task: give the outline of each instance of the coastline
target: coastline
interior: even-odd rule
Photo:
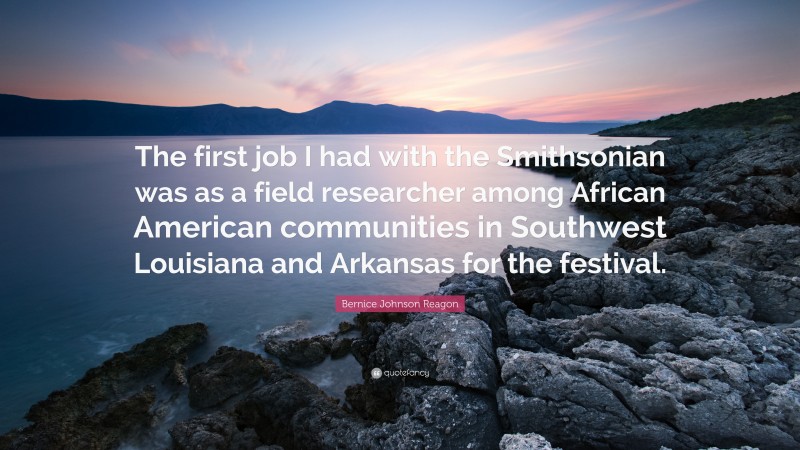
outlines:
[[[800,169],[800,133],[796,126],[779,124],[767,128],[687,131],[649,146],[668,155],[665,167],[619,169],[583,168],[571,174],[579,182],[635,186],[663,186],[668,198],[661,204],[601,204],[594,206],[610,215],[643,220],[660,214],[666,217],[666,239],[619,239],[613,250],[630,257],[658,255],[666,274],[580,274],[557,271],[540,275],[508,272],[508,255],[519,254],[558,261],[560,253],[531,247],[503,249],[506,278],[469,273],[451,275],[432,294],[466,296],[466,313],[361,314],[329,335],[305,337],[289,330],[264,337],[264,347],[284,365],[247,351],[222,346],[207,362],[190,361],[191,352],[206,339],[207,329],[201,324],[174,327],[93,369],[74,385],[33,406],[27,416],[32,426],[0,436],[0,448],[63,447],[114,448],[144,435],[176,398],[187,397],[195,416],[178,422],[170,430],[174,448],[254,448],[263,444],[289,448],[404,448],[426,446],[437,448],[518,448],[581,447],[694,449],[715,446],[760,446],[764,448],[796,448],[800,443],[796,406],[800,395]],[[350,354],[361,364],[364,382],[347,388],[347,405],[340,405],[291,369]],[[430,377],[374,377],[372,369],[427,372]]]

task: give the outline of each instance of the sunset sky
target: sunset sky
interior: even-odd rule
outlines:
[[[800,1],[675,0],[655,1],[496,1],[490,2],[374,1],[221,2],[157,1],[121,2],[94,1],[53,2],[5,0],[0,5],[0,93],[59,99],[91,99],[162,105],[196,105],[214,103],[278,108],[299,113],[334,100],[496,113],[506,117],[553,121],[643,119],[724,102],[779,95],[800,91]]]

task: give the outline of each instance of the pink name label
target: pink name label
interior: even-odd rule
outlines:
[[[351,296],[341,295],[336,297],[335,302],[336,312],[465,312],[465,296],[410,296],[388,295],[361,295]]]

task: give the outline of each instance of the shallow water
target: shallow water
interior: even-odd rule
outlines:
[[[299,151],[308,145],[338,150],[360,150],[368,143],[374,151],[424,144],[440,153],[449,145],[494,153],[501,144],[524,150],[540,150],[542,145],[565,145],[568,150],[594,151],[613,145],[639,145],[655,141],[649,138],[612,138],[578,135],[375,135],[371,136],[294,136],[107,138],[0,138],[0,203],[4,218],[0,223],[0,299],[0,361],[0,432],[23,424],[25,410],[53,390],[69,386],[89,368],[174,324],[201,321],[210,325],[211,337],[206,353],[223,344],[259,351],[255,338],[259,331],[299,319],[310,320],[314,331],[328,331],[351,316],[332,312],[335,294],[419,294],[433,290],[447,275],[350,275],[346,274],[240,275],[134,275],[134,252],[152,256],[180,256],[186,253],[264,257],[330,255],[340,252],[357,257],[364,250],[375,256],[415,256],[460,259],[468,250],[483,258],[496,257],[507,244],[571,250],[590,256],[600,255],[612,241],[608,239],[567,240],[491,238],[369,240],[365,239],[133,240],[133,233],[141,215],[163,220],[208,220],[215,213],[225,218],[273,221],[334,219],[407,220],[410,215],[435,215],[438,220],[474,220],[479,215],[506,223],[519,214],[542,220],[559,220],[578,212],[568,203],[555,210],[540,203],[345,204],[227,203],[211,206],[193,204],[141,205],[133,190],[136,185],[251,186],[263,179],[275,186],[292,182],[352,186],[401,186],[427,182],[468,187],[496,185],[511,186],[564,186],[570,193],[571,181],[525,170],[496,166],[470,167],[386,168],[340,168],[300,167],[270,169],[254,175],[241,168],[141,168],[134,146],[156,144],[163,149],[181,149],[190,154],[199,143],[220,149],[288,146]],[[330,362],[305,374],[332,394],[341,396],[345,386],[361,378],[357,366],[346,362]]]

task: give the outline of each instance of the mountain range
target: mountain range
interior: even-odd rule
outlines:
[[[88,100],[44,100],[0,93],[0,136],[148,136],[195,135],[358,134],[586,134],[625,124],[621,122],[600,121],[596,122],[541,122],[529,120],[510,120],[497,115],[459,111],[434,111],[422,108],[404,107],[387,104],[376,105],[335,101],[302,113],[293,113],[274,108],[248,107],[235,107],[223,104],[181,107],[156,106]]]

